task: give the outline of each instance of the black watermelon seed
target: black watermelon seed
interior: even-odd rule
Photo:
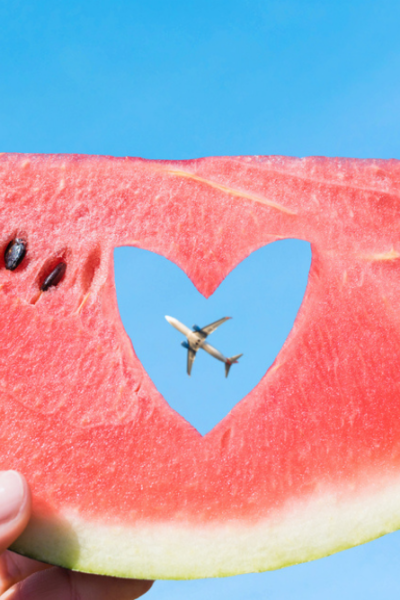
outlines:
[[[16,238],[9,243],[6,249],[4,256],[5,265],[6,269],[14,271],[24,258],[26,251],[26,245],[22,239]]]
[[[66,270],[66,266],[67,266],[65,262],[60,262],[46,278],[41,286],[40,290],[44,292],[48,290],[49,287],[58,285],[62,279],[64,275]]]

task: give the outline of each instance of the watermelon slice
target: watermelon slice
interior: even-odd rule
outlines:
[[[13,549],[29,556],[82,571],[143,578],[197,578],[266,570],[314,559],[383,535],[400,527],[400,163],[396,161],[263,157],[212,158],[180,162],[74,156],[1,155],[0,160],[1,245],[0,292],[2,323],[0,338],[1,437],[0,468],[21,470],[33,489],[33,519]],[[292,330],[278,357],[259,384],[208,434],[203,437],[166,403],[144,370],[119,319],[113,273],[113,248],[127,244],[160,253],[181,267],[203,295],[210,296],[225,276],[255,249],[284,237],[311,241],[313,257],[306,294]]]

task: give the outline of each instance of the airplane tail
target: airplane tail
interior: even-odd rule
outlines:
[[[244,354],[239,354],[227,359],[227,360],[225,363],[225,377],[227,377],[229,373],[230,367],[234,364],[238,362],[238,359]]]

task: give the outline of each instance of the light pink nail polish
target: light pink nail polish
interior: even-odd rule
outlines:
[[[21,506],[24,496],[25,490],[23,481],[20,475],[14,471],[4,471],[0,473],[0,524],[10,521],[17,516],[21,508]]]

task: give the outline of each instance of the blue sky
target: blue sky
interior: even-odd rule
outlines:
[[[275,154],[399,158],[400,120],[400,3],[394,1],[258,0],[149,0],[0,1],[0,151],[55,152],[142,156],[146,158],[182,159],[211,155]],[[291,241],[260,249],[235,270],[207,302],[176,267],[159,256],[135,249],[115,250],[118,300],[124,324],[147,370],[168,401],[204,434],[257,383],[279,350],[291,326],[305,289],[311,251],[305,242]],[[217,580],[186,582],[158,582],[148,598],[163,599],[306,599],[390,598],[399,596],[400,535],[394,534],[361,547],[318,561],[269,573]],[[188,324],[203,325],[226,314],[234,318],[214,334],[212,342],[226,354],[245,353],[239,364],[234,366],[226,382],[222,365],[205,354],[197,357],[191,380],[185,374],[185,355],[180,336],[163,318],[170,313]]]

